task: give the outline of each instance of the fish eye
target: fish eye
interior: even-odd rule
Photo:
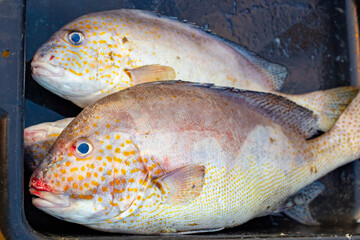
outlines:
[[[68,34],[68,38],[69,42],[73,45],[81,45],[84,41],[84,35],[80,32],[70,32],[72,33]]]
[[[75,156],[79,158],[84,158],[88,156],[92,152],[93,148],[93,147],[89,140],[85,139],[78,139],[77,141],[73,143],[72,147],[72,151]]]

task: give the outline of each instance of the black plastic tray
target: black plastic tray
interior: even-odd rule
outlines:
[[[148,238],[158,239],[158,236],[135,236],[104,233],[92,230],[82,226],[58,220],[40,211],[31,205],[31,197],[28,192],[29,173],[23,168],[23,127],[46,121],[52,121],[65,116],[75,116],[81,109],[39,87],[31,78],[29,64],[36,49],[64,24],[77,17],[90,12],[120,8],[134,8],[152,10],[165,15],[174,16],[184,19],[210,29],[217,34],[242,45],[271,61],[285,65],[290,72],[284,88],[284,92],[299,93],[351,84],[355,85],[358,81],[359,57],[358,14],[355,1],[285,0],[224,1],[212,0],[205,1],[197,0],[129,0],[125,1],[115,0],[104,1],[94,0],[30,0],[26,1],[16,0],[0,0],[0,169],[0,229],[6,238],[17,239],[77,238],[81,239]],[[314,238],[322,237],[341,238],[360,236],[360,229],[354,220],[359,211],[359,167],[356,161],[333,172],[321,180],[327,187],[326,191],[311,204],[312,215],[323,224],[319,227],[303,226],[287,218],[267,217],[256,219],[238,227],[215,233],[177,237],[182,238],[201,238],[205,239],[236,238]],[[163,240],[177,238],[173,236],[162,236]],[[24,49],[26,37],[26,52]]]

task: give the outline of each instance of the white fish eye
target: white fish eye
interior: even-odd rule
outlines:
[[[92,153],[93,149],[93,147],[90,141],[86,139],[79,139],[73,143],[72,146],[72,150],[74,155],[78,158],[84,158],[88,156]]]
[[[69,42],[73,45],[77,45],[75,46],[81,45],[84,41],[84,35],[80,32],[75,32],[77,31],[73,32],[72,32],[68,34],[68,38]]]

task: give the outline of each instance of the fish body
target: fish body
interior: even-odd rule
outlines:
[[[32,171],[38,166],[52,146],[52,145],[63,130],[74,118],[68,118],[52,122],[47,122],[27,127],[24,131],[24,139],[25,161],[28,168]],[[307,225],[320,225],[317,221],[312,218],[308,204],[324,191],[324,187],[321,183],[317,181],[300,190],[284,202],[283,206],[278,209],[277,211],[284,214],[298,222]],[[271,213],[274,215],[282,215],[277,213]]]
[[[306,137],[312,134],[316,118],[310,112],[279,96],[270,94],[179,82],[142,84],[111,95],[84,109],[63,131],[30,180],[30,192],[38,198],[33,198],[33,204],[45,212],[65,220],[82,224],[92,228],[104,231],[143,234],[185,233],[215,231],[241,224],[253,218],[276,212],[291,195],[332,170],[358,157],[359,147],[359,137],[354,133],[358,127],[356,119],[352,118],[359,110],[356,105],[351,104],[332,129],[320,137],[306,141]]]
[[[221,86],[227,86],[262,91],[271,91],[280,89],[287,72],[285,67],[265,61],[249,51],[231,42],[204,31],[190,24],[186,24],[173,18],[157,15],[150,12],[139,10],[122,9],[93,13],[79,17],[67,24],[53,35],[44,45],[39,48],[32,61],[32,76],[39,84],[58,95],[71,101],[79,106],[84,107],[109,94],[146,81],[185,79],[189,81],[208,82]],[[147,77],[152,74],[152,78]]]

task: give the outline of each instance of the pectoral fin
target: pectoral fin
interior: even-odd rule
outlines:
[[[186,204],[200,196],[203,188],[204,183],[205,167],[196,165],[189,165],[174,170],[167,174],[154,180],[153,180],[156,187],[160,188],[163,193],[167,195],[167,199],[165,204]]]
[[[141,84],[139,83],[158,81],[170,80],[174,80],[176,76],[175,70],[173,68],[166,66],[155,64],[153,65],[147,65],[140,67],[132,69],[126,69],[124,70],[126,74],[130,77],[135,84]]]

